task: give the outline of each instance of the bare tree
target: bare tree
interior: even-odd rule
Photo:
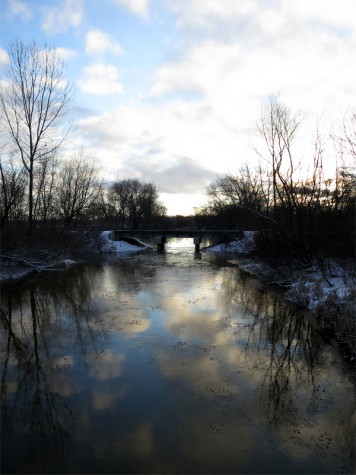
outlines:
[[[6,162],[0,158],[0,228],[1,230],[10,218],[19,218],[18,214],[21,213],[23,201],[24,201],[25,190],[27,182],[23,167],[16,167],[11,157]]]
[[[5,71],[7,82],[0,92],[0,101],[3,111],[3,125],[11,140],[15,144],[28,175],[28,235],[32,234],[34,218],[34,187],[35,165],[43,156],[51,155],[60,148],[69,130],[62,129],[63,120],[73,93],[73,89],[65,79],[65,66],[55,50],[45,45],[41,47],[34,41],[28,45],[19,39],[10,44],[7,50],[9,58],[9,62]]]
[[[109,195],[110,204],[114,206],[115,211],[123,226],[127,224],[131,227],[138,227],[138,225],[148,224],[153,217],[165,215],[166,209],[159,199],[157,188],[154,184],[142,182],[136,179],[128,179],[115,182],[111,187]]]
[[[268,213],[270,205],[269,201],[269,184],[268,173],[259,165],[257,169],[252,169],[246,164],[240,168],[237,175],[226,175],[221,177],[215,182],[209,185],[207,189],[208,196],[218,202],[223,206],[237,206],[243,208],[247,208],[260,213]]]
[[[86,159],[82,153],[80,155],[62,164],[56,181],[57,187],[56,193],[57,205],[57,214],[64,219],[64,228],[74,220],[82,216],[94,204],[101,193],[102,186],[102,182],[98,177],[98,171],[93,161]]]
[[[271,96],[261,115],[260,121],[256,126],[267,147],[269,158],[259,152],[259,154],[271,164],[272,168],[272,178],[273,206],[275,215],[278,206],[287,206],[290,208],[294,206],[292,189],[295,172],[298,164],[292,152],[293,145],[296,139],[301,120],[280,102],[277,97]]]
[[[35,197],[33,214],[36,221],[40,219],[43,223],[47,223],[48,220],[55,217],[55,202],[56,182],[59,166],[59,161],[56,155],[52,155],[46,154],[39,160],[35,171],[34,182]]]

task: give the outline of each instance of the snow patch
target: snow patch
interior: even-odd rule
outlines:
[[[70,267],[72,265],[77,263],[78,262],[70,259],[64,259],[63,263],[65,267]]]
[[[302,275],[295,276],[286,293],[285,297],[292,302],[308,308],[313,311],[319,308],[332,298],[335,301],[342,302],[348,300],[355,288],[355,275],[352,273],[347,273],[343,267],[339,265],[334,261],[328,261],[328,270],[323,272],[315,266],[311,267],[307,270],[304,270]]]
[[[30,276],[36,273],[63,270],[77,263],[78,262],[71,259],[55,259],[48,261],[32,263],[27,260],[12,256],[6,256],[1,259],[0,274],[0,283],[16,281]]]
[[[246,231],[243,238],[241,239],[225,243],[221,243],[211,247],[204,249],[208,252],[219,252],[230,253],[247,254],[255,250],[256,246],[255,245],[255,239],[256,231]]]
[[[138,246],[125,242],[127,241],[115,241],[111,240],[111,231],[103,231],[100,235],[100,248],[101,252],[113,253],[120,252],[132,252],[150,248],[149,245],[137,239],[135,240],[142,245]]]

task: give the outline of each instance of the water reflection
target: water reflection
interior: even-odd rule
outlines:
[[[281,302],[280,295],[260,289],[257,283],[220,259],[202,254],[198,261],[190,249],[172,249],[164,253],[148,252],[127,256],[115,256],[34,282],[27,288],[4,293],[0,315],[2,364],[1,386],[2,406],[2,471],[10,473],[238,473],[353,473],[353,388],[344,371],[341,359],[331,346],[324,346],[312,318]]]
[[[26,444],[22,439],[24,455],[23,463],[27,470],[36,469],[38,463],[44,467],[54,464],[61,465],[70,445],[71,435],[75,429],[75,417],[66,399],[72,393],[81,391],[80,385],[68,381],[65,371],[74,366],[75,355],[79,350],[84,354],[90,350],[97,354],[96,343],[97,337],[103,333],[102,323],[95,312],[91,311],[88,300],[90,296],[90,282],[93,270],[89,269],[85,274],[79,270],[66,274],[67,278],[59,286],[57,280],[50,281],[47,285],[34,285],[23,291],[5,293],[0,311],[0,319],[5,335],[6,344],[3,354],[3,368],[1,381],[2,411],[2,428],[7,430],[3,441],[11,459],[17,457],[18,448],[11,445],[13,438],[26,438]]]
[[[2,420],[10,438],[14,432],[14,427],[21,427],[21,433],[30,435],[29,444],[24,447],[24,461],[31,467],[34,460],[38,459],[45,464],[49,461],[48,454],[49,450],[55,456],[54,460],[58,461],[57,457],[61,457],[68,446],[66,438],[68,437],[73,421],[70,409],[64,400],[56,393],[49,380],[46,369],[48,350],[48,337],[47,308],[34,289],[30,289],[28,311],[20,322],[23,332],[23,337],[17,335],[16,323],[13,327],[13,304],[11,296],[8,297],[8,313],[1,309],[1,320],[8,333],[1,389],[2,400],[11,400],[10,405],[5,405],[2,409]],[[11,347],[14,347],[14,356],[17,361],[12,361]],[[18,373],[14,374],[13,367],[17,363]],[[20,305],[21,314],[24,309]]]
[[[234,289],[229,290],[234,299],[243,304],[253,317],[249,330],[245,348],[249,353],[249,358],[254,358],[254,365],[264,365],[265,373],[259,389],[263,413],[269,424],[294,423],[299,405],[296,401],[298,397],[298,387],[305,386],[310,398],[315,399],[316,390],[315,383],[315,366],[320,363],[319,358],[322,343],[317,325],[313,318],[281,301],[280,297],[272,292],[261,291],[256,287],[246,292],[246,285],[235,285]],[[231,281],[236,283],[247,278],[237,270],[238,276]],[[228,288],[230,280],[223,287]]]

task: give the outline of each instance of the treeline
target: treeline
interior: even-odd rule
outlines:
[[[15,228],[20,231],[21,227],[26,228],[27,237],[31,236],[39,225],[44,226],[58,221],[59,227],[63,229],[75,220],[91,215],[102,192],[102,184],[94,164],[82,155],[71,159],[61,161],[50,155],[37,160],[32,169],[32,176],[15,155],[9,157],[1,157],[0,166],[1,179],[0,184],[0,213],[1,219],[0,223],[2,234],[9,228]],[[31,200],[29,192],[29,184],[31,180]]]
[[[68,160],[44,159],[37,162],[34,168],[32,214],[31,228],[29,225],[29,198],[28,194],[29,176],[25,168],[15,164],[12,160],[0,159],[0,186],[1,248],[13,248],[26,241],[31,245],[40,240],[47,244],[59,243],[65,234],[79,228],[90,230],[108,227],[112,229],[119,228],[135,228],[152,226],[162,220],[166,213],[166,209],[160,201],[156,185],[135,179],[121,180],[105,185],[93,161],[80,155]]]
[[[70,127],[66,118],[73,96],[73,89],[65,77],[66,67],[56,50],[45,45],[41,46],[34,42],[28,44],[16,39],[7,49],[8,59],[0,91],[0,226],[2,247],[13,247],[25,242],[29,247],[39,242],[60,241],[75,224],[90,226],[94,223],[107,223],[113,227],[134,227],[143,226],[166,213],[166,209],[159,200],[155,185],[137,180],[123,180],[104,185],[97,164],[82,151],[69,159],[64,157],[64,144],[70,132]]]
[[[302,121],[275,97],[271,97],[262,113],[257,129],[264,145],[263,149],[255,149],[261,160],[257,167],[252,167],[247,164],[241,168],[236,175],[224,175],[208,186],[207,191],[209,198],[208,204],[199,210],[197,218],[201,226],[234,226],[238,223],[246,228],[259,230],[258,248],[294,253],[305,260],[322,254],[354,256],[356,242],[355,238],[356,162],[356,115],[352,114],[343,124],[339,135],[327,138],[333,142],[334,155],[333,162],[335,173],[331,179],[325,171],[325,142],[316,128],[308,165],[309,172],[305,174],[305,164],[298,157],[298,142],[300,135]],[[331,158],[327,157],[329,168]],[[308,154],[308,150],[303,150],[303,154]]]

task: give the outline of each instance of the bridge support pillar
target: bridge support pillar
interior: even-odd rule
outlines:
[[[164,247],[166,242],[166,237],[164,236],[160,236],[156,238],[157,248],[158,251],[164,251]]]
[[[195,251],[197,254],[200,250],[200,243],[202,242],[202,238],[200,237],[194,237]]]

